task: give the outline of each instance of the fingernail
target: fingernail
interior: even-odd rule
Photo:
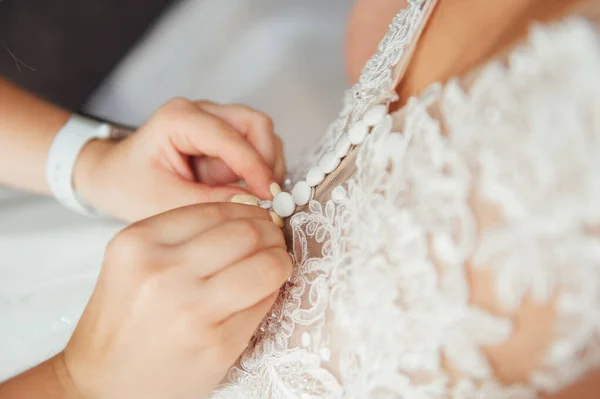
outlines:
[[[254,206],[259,206],[259,202],[258,198],[248,194],[237,194],[230,198],[229,202],[244,204]]]
[[[274,212],[273,211],[269,211],[271,217],[273,222],[278,226],[281,228],[285,227],[284,226],[284,223],[281,217]]]
[[[279,184],[275,182],[272,182],[270,186],[270,192],[273,197],[273,198],[283,191],[282,190]]]

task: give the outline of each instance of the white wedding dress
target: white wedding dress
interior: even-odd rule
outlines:
[[[594,19],[582,12],[548,24],[533,26],[527,38],[508,53],[444,84],[434,84],[391,116],[386,116],[360,146],[355,146],[313,192],[313,199],[289,218],[286,233],[296,269],[242,357],[212,398],[531,398],[542,392],[558,392],[600,364],[600,175],[600,37]],[[346,94],[344,110],[318,146],[292,174],[290,184],[302,178],[372,106],[394,102],[394,88],[401,79],[435,1],[413,0],[398,14],[373,58],[367,63],[359,83]],[[545,329],[549,338],[537,355],[526,345],[515,344],[513,338],[537,319],[523,317],[523,309],[534,305],[552,313]],[[518,382],[498,375],[504,354],[512,352],[526,364],[530,357],[538,356]],[[490,292],[496,304],[486,304],[476,299],[482,290]],[[510,343],[498,358],[491,349]]]

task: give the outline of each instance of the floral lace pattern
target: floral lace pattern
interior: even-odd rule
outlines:
[[[434,84],[419,98],[413,98],[396,118],[397,134],[376,128],[355,152],[354,173],[323,198],[314,198],[306,209],[290,217],[290,250],[296,267],[271,313],[214,398],[515,398],[534,398],[539,391],[553,392],[576,380],[587,370],[600,365],[600,238],[593,232],[600,224],[600,116],[600,48],[597,32],[582,18],[569,18],[557,24],[533,28],[527,43],[512,52],[507,66],[495,61],[485,65],[468,91],[457,78],[444,86]],[[494,272],[494,293],[509,316],[520,307],[527,293],[542,303],[555,299],[557,314],[552,343],[525,385],[506,385],[497,379],[481,347],[504,343],[513,333],[512,318],[494,315],[470,303],[471,290],[465,264]],[[375,58],[368,64],[357,90],[362,95],[348,98],[346,107],[322,144],[332,144],[338,134],[371,104],[391,100],[391,68],[397,63],[428,2],[415,1],[395,19]],[[497,207],[502,217],[495,225],[480,225],[473,208],[474,194]],[[317,148],[311,164],[321,155]]]
[[[311,154],[307,154],[303,162],[294,167],[291,176],[294,181],[301,179],[305,175],[307,170],[314,165],[314,161],[320,159],[326,150],[330,149],[348,126],[360,118],[369,107],[376,103],[389,103],[397,99],[393,86],[393,69],[405,54],[405,49],[415,38],[416,30],[423,24],[424,10],[432,6],[432,0],[409,0],[409,6],[398,13],[392,22],[387,33],[380,43],[376,53],[367,63],[362,72],[358,83],[346,91],[343,100],[343,108],[338,117],[330,126]]]

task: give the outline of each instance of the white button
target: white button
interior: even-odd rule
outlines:
[[[377,125],[381,120],[388,112],[387,106],[382,105],[375,106],[365,113],[363,118],[366,125],[370,127]]]
[[[365,124],[363,120],[359,120],[352,126],[348,132],[348,136],[349,140],[353,145],[357,145],[363,142],[368,134],[369,130],[368,126]]]
[[[331,353],[330,349],[326,348],[322,348],[319,352],[322,359],[322,360],[327,362],[327,361],[331,360]]]
[[[339,203],[343,201],[346,197],[346,193],[345,189],[341,186],[336,186],[332,191],[331,197],[332,199],[335,203]]]
[[[281,192],[274,198],[273,203],[273,209],[279,216],[283,217],[287,217],[293,214],[295,209],[295,205],[293,200],[291,194],[285,192]]]
[[[300,181],[295,184],[292,190],[292,196],[293,200],[296,205],[300,206],[304,205],[308,203],[311,197],[312,192],[312,188],[311,188],[306,181]]]
[[[305,331],[302,335],[302,343],[303,347],[309,347],[311,343],[311,336],[306,332]]]
[[[319,167],[323,173],[328,174],[332,172],[336,169],[340,162],[340,158],[336,157],[334,153],[332,152],[327,152],[322,158],[319,163]]]
[[[343,134],[339,139],[336,144],[334,150],[335,155],[340,159],[346,156],[350,148],[351,144],[346,134]]]
[[[306,179],[307,184],[311,187],[313,187],[321,183],[323,180],[325,176],[324,174],[318,166],[314,167],[313,167],[308,171]]]
[[[373,131],[373,135],[388,135],[392,130],[393,123],[393,119],[391,115],[386,115],[380,122],[378,125],[374,127]]]

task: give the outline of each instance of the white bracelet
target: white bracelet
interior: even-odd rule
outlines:
[[[54,138],[48,153],[46,167],[47,182],[54,196],[60,204],[69,209],[87,216],[99,216],[100,212],[89,205],[75,192],[73,181],[73,169],[78,156],[85,145],[91,140],[109,138],[111,131],[110,126],[79,115],[73,114],[67,122]]]

